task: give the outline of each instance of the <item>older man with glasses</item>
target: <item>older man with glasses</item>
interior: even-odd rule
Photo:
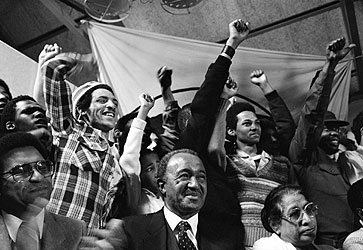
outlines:
[[[0,144],[0,249],[5,250],[17,249],[18,250],[38,250],[45,249],[49,250],[64,249],[83,249],[84,246],[88,249],[106,249],[113,249],[113,246],[105,240],[94,237],[90,240],[82,241],[82,237],[87,235],[87,227],[85,222],[50,213],[45,208],[49,200],[52,189],[52,182],[51,177],[53,173],[53,163],[45,159],[47,153],[44,147],[33,135],[23,132],[16,132],[0,137]],[[103,229],[104,236],[110,236],[109,231]],[[98,232],[94,232],[94,236],[98,236]]]

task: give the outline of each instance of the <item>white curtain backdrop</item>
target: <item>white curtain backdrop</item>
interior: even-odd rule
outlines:
[[[164,65],[173,69],[173,78],[172,90],[183,89],[193,87],[199,87],[204,79],[204,75],[210,63],[214,62],[224,45],[219,44],[181,38],[124,28],[107,24],[88,22],[88,32],[93,52],[98,61],[100,69],[100,80],[113,86],[117,94],[123,113],[128,113],[139,106],[138,95],[144,92],[156,96],[160,94],[160,88],[156,76],[157,69]],[[319,56],[280,52],[239,47],[235,54],[230,72],[231,76],[239,83],[239,94],[247,97],[266,107],[266,101],[259,88],[249,82],[250,71],[257,69],[264,70],[271,84],[285,100],[292,113],[296,117],[304,102],[306,94],[316,70],[320,69],[325,61],[325,57]],[[351,60],[345,60],[338,65],[329,110],[333,111],[340,119],[346,119],[348,114],[348,96],[352,64]],[[189,91],[175,95],[181,106],[190,102],[195,92]],[[162,101],[157,101],[150,115],[155,115],[161,112],[163,107]]]
[[[0,53],[1,57],[0,62],[0,78],[4,80],[8,85],[12,94],[14,97],[21,94],[32,95],[34,83],[37,71],[37,62],[26,56],[8,45],[1,41],[0,42]]]

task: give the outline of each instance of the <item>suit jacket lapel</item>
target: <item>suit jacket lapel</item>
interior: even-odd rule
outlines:
[[[66,239],[64,232],[61,229],[52,216],[52,214],[46,211],[45,214],[42,242],[42,249],[50,250],[59,249],[64,244],[62,244]]]
[[[151,219],[150,218],[150,223],[146,226],[146,230],[150,235],[144,239],[144,249],[157,249],[164,250],[162,249],[177,250],[178,248],[177,241],[175,236],[165,219],[164,215],[163,210],[158,211],[160,212],[155,213]]]
[[[2,216],[1,215],[1,210],[0,213],[0,250],[11,250],[11,240],[8,232],[4,221]]]

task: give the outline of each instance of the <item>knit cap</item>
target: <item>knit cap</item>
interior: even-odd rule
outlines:
[[[94,81],[90,81],[92,82],[88,82],[76,88],[72,94],[73,112],[74,117],[77,117],[76,110],[76,106],[80,99],[84,96],[89,93],[91,93],[96,89],[102,88],[106,89],[110,91],[114,94],[113,89],[108,85],[107,84]]]

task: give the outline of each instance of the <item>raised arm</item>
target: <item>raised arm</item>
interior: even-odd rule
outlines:
[[[44,94],[47,113],[50,116],[52,127],[55,131],[67,131],[69,125],[73,122],[72,117],[72,99],[71,101],[72,93],[69,84],[70,83],[64,79],[72,74],[76,74],[86,68],[90,69],[98,67],[92,55],[92,54],[64,53],[58,55],[54,58],[47,61],[41,68],[42,79],[44,90]],[[82,85],[84,83],[72,83],[76,86]]]
[[[136,118],[132,122],[124,147],[124,150],[121,156],[119,161],[120,165],[129,177],[136,175],[139,178],[129,178],[130,182],[130,189],[132,193],[128,195],[130,207],[131,209],[135,209],[137,206],[140,198],[141,186],[140,178],[141,168],[140,159],[140,154],[144,129],[146,125],[146,118],[150,110],[154,105],[154,100],[150,95],[146,94],[141,94],[139,97],[140,104],[140,108]]]
[[[208,151],[210,156],[211,161],[215,163],[214,165],[221,167],[225,172],[226,164],[227,166],[225,146],[224,148],[226,134],[226,116],[227,110],[230,104],[229,99],[237,93],[238,89],[238,85],[233,79],[229,77],[224,87],[220,98],[218,111],[217,111],[215,124],[208,147]]]
[[[41,72],[41,68],[44,64],[47,61],[59,54],[62,53],[62,48],[60,47],[55,43],[53,45],[51,44],[46,44],[43,49],[40,53],[38,57],[38,62],[37,73],[34,85],[33,93],[33,97],[45,110],[45,101],[44,97],[42,76]]]
[[[288,157],[288,152],[290,143],[295,133],[295,123],[293,118],[288,108],[283,100],[279,95],[275,89],[273,89],[265,73],[261,70],[256,70],[250,73],[250,79],[251,83],[259,87],[266,98],[274,121],[276,126],[276,130],[278,135],[280,147],[280,153],[283,155]]]
[[[171,77],[172,73],[172,69],[170,69],[165,65],[158,70],[157,75],[160,84],[161,90],[162,95],[164,103],[164,110],[162,114],[162,127],[164,131],[160,136],[159,147],[160,153],[159,151],[161,157],[172,150],[179,139],[180,130],[177,125],[177,119],[180,108],[172,93],[171,88],[172,81]]]
[[[229,34],[230,34],[225,46],[215,62],[210,65],[207,72],[203,83],[193,99],[191,106],[192,117],[191,117],[185,130],[181,133],[179,142],[176,148],[190,148],[199,153],[206,153],[212,131],[214,127],[215,115],[219,106],[219,100],[225,83],[229,74],[229,69],[231,64],[231,60],[238,46],[247,38],[249,31],[249,24],[239,19],[229,23]]]
[[[313,79],[313,84],[305,101],[305,104],[301,112],[296,132],[294,137],[291,142],[289,152],[292,163],[299,163],[304,157],[303,152],[307,150],[310,151],[314,147],[316,147],[322,130],[324,116],[329,104],[332,85],[335,74],[335,68],[339,61],[345,57],[355,45],[351,44],[345,48],[345,40],[343,37],[329,43],[326,48],[326,61],[322,69],[318,74],[318,76]],[[320,130],[320,132],[316,130]]]

